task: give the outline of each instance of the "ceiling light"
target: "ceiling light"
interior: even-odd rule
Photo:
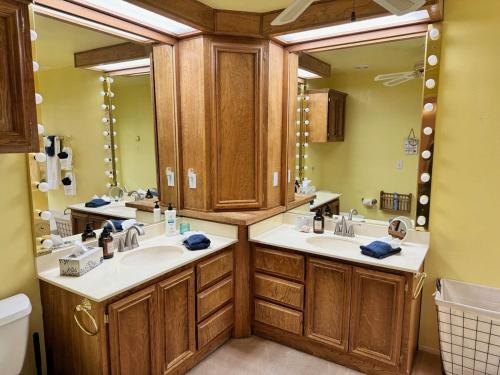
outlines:
[[[304,79],[310,79],[321,78],[321,76],[307,70],[300,68],[298,68],[298,77]]]
[[[124,18],[128,20],[150,28],[155,30],[177,35],[182,35],[199,31],[189,26],[159,14],[135,5],[123,0],[75,0],[75,2],[91,7],[97,10],[104,11],[113,15]]]
[[[109,72],[120,70],[131,69],[145,67],[150,67],[150,58],[143,58],[141,59],[137,59],[133,60],[123,61],[113,63],[101,64],[89,67],[88,69],[100,71]]]
[[[33,10],[35,13],[50,16],[62,20],[66,21],[72,24],[87,27],[94,30],[102,31],[102,32],[120,37],[133,41],[142,43],[149,42],[149,39],[142,37],[138,35],[115,28],[82,18],[39,5],[33,5]]]
[[[373,18],[332,26],[305,31],[281,35],[276,37],[281,41],[287,43],[294,43],[309,40],[336,36],[354,33],[357,32],[374,30],[389,27],[400,26],[430,19],[429,14],[426,10],[420,10],[400,16],[393,15]]]

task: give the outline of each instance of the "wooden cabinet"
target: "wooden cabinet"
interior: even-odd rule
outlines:
[[[37,127],[35,95],[30,35],[30,27],[28,7],[29,1],[11,0],[0,0],[0,51],[3,51],[0,55],[0,153],[17,153],[34,152],[39,150]]]
[[[366,358],[383,362],[395,366],[399,365],[401,346],[405,290],[405,278],[402,276],[355,267],[353,273],[352,306],[350,336],[350,352]]]
[[[158,342],[156,336],[159,331],[157,321],[157,299],[154,285],[130,296],[111,304],[108,308],[109,314],[109,345],[111,369],[111,374],[116,375],[138,375],[142,374],[146,375],[157,373],[155,351]]]
[[[269,41],[252,39],[205,36],[193,37],[179,41],[179,59],[183,62],[179,67],[180,114],[181,172],[181,208],[207,211],[269,208],[279,206],[284,198],[281,190],[282,162],[282,115],[283,64],[284,54],[283,48]],[[196,185],[189,182],[189,176],[196,176]],[[276,173],[278,184],[274,183]]]
[[[195,277],[193,269],[189,269],[158,284],[159,296],[159,313],[160,341],[161,364],[162,373],[166,374],[172,371],[180,364],[194,354],[196,350],[195,327]]]
[[[320,142],[333,142],[344,141],[345,129],[345,111],[347,94],[333,89],[318,89],[316,90],[309,90],[306,94],[310,97],[309,104],[310,112],[308,113],[309,127],[309,140],[311,143]]]
[[[73,235],[82,233],[85,229],[87,224],[91,224],[92,228],[95,230],[100,228],[104,225],[107,220],[115,219],[124,220],[116,217],[94,214],[90,214],[86,212],[74,210],[71,210],[71,219],[72,231]]]
[[[347,351],[348,347],[350,303],[351,289],[351,267],[340,263],[314,258],[309,258],[308,261],[306,286],[307,290],[306,305],[306,312],[305,335],[311,339],[334,347],[343,351]]]

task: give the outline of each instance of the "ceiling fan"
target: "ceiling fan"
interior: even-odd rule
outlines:
[[[421,78],[423,77],[424,67],[423,63],[418,63],[414,65],[414,70],[405,72],[383,74],[375,76],[374,81],[382,81],[385,86],[393,87],[414,79]]]
[[[270,25],[277,26],[287,24],[296,20],[315,0],[295,0],[272,21]],[[372,0],[393,14],[399,16],[416,10],[422,7],[426,2],[426,0]]]

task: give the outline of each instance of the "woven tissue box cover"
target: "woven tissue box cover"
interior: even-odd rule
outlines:
[[[101,247],[91,248],[85,253],[77,257],[69,255],[59,259],[60,275],[65,276],[81,276],[99,265],[103,262],[103,251]]]

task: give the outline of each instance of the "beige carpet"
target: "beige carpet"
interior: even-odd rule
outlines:
[[[313,375],[353,375],[361,373],[273,342],[253,336],[247,339],[231,340],[212,354],[190,371],[188,375],[281,375]],[[427,375],[440,374],[439,362],[433,356],[425,357],[424,361],[417,361],[415,375]]]

